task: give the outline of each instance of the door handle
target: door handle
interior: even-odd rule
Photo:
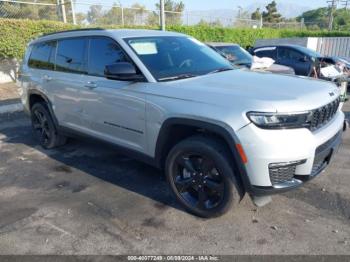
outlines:
[[[96,83],[92,81],[88,81],[84,86],[87,88],[92,89],[97,88],[97,84]]]
[[[47,81],[51,81],[52,79],[53,78],[48,75],[44,75],[43,78],[43,80]]]

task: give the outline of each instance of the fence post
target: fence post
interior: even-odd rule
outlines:
[[[301,18],[301,30],[303,30],[304,26],[305,19],[303,18]]]
[[[165,31],[165,19],[164,0],[160,0],[160,26],[162,31]]]
[[[71,0],[71,8],[72,16],[73,24],[76,25],[76,20],[75,9],[74,2],[75,1]]]
[[[62,19],[63,23],[67,23],[66,13],[65,6],[65,1],[63,0],[61,0],[61,4],[60,2],[61,7]]]
[[[124,17],[124,9],[121,5],[121,18],[122,26],[126,25],[125,24]]]

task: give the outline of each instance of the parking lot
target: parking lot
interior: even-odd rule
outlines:
[[[78,140],[71,140],[69,144],[59,149],[51,150],[42,150],[35,142],[31,133],[30,122],[22,112],[0,116],[0,254],[190,254],[350,254],[350,132],[345,133],[343,143],[338,154],[326,172],[300,189],[273,197],[273,202],[262,208],[257,209],[246,195],[239,207],[220,218],[208,220],[200,219],[188,214],[177,205],[170,194],[161,172],[140,162],[124,157],[121,153],[104,145]],[[344,108],[349,119],[350,107],[348,103]]]

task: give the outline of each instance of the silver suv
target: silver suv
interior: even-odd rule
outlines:
[[[339,108],[339,92],[336,86],[328,82],[264,73],[255,73],[234,68],[228,61],[204,44],[189,36],[177,33],[141,30],[115,30],[92,29],[63,32],[42,36],[29,44],[20,72],[19,82],[23,89],[22,101],[31,118],[34,132],[43,147],[47,149],[63,145],[68,135],[83,134],[120,147],[126,153],[164,170],[171,189],[178,201],[191,212],[201,217],[211,217],[221,215],[233,205],[237,205],[247,191],[258,204],[269,195],[295,188],[321,173],[329,163],[341,140],[342,130],[346,127],[343,114]]]

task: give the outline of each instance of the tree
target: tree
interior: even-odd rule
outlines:
[[[241,10],[237,15],[233,25],[235,27],[251,27],[250,19],[251,17],[250,13],[246,10]]]
[[[182,19],[182,14],[181,14],[184,10],[185,9],[185,5],[182,1],[178,2],[171,0],[165,0],[164,4],[164,8],[166,12],[165,14],[166,18],[166,23],[169,24],[182,24],[181,17]],[[156,7],[159,11],[160,9],[160,4],[158,3],[157,2]]]
[[[104,14],[103,13],[102,6],[100,5],[91,5],[89,10],[87,14],[87,20],[89,24],[98,24],[99,20],[103,17]]]
[[[262,16],[261,11],[260,13],[260,8],[257,8],[256,11],[251,14],[251,19],[254,20],[260,20]]]
[[[282,15],[278,13],[277,8],[277,3],[274,1],[273,1],[267,5],[266,8],[267,11],[266,12],[264,11],[262,15],[264,21],[270,23],[278,23],[282,21]]]
[[[326,7],[324,8],[320,8],[312,10],[305,12],[300,16],[296,18],[299,22],[303,19],[308,29],[326,29],[328,28],[329,18],[329,13],[330,9]],[[338,30],[350,30],[350,10],[349,10],[342,8],[343,9],[338,9],[334,11],[334,14],[333,29]]]
[[[131,7],[132,8],[125,8],[124,11],[124,22],[125,24],[134,25],[145,25],[147,21],[146,22],[145,16],[146,12],[146,8],[145,6],[138,3],[134,3]]]
[[[54,20],[59,20],[59,17],[57,15],[57,11],[56,6],[26,4],[25,2],[33,2],[26,0],[19,3],[11,2],[0,2],[0,17],[5,18],[29,19],[37,20],[41,19]],[[56,0],[49,0],[45,3],[56,3]]]

